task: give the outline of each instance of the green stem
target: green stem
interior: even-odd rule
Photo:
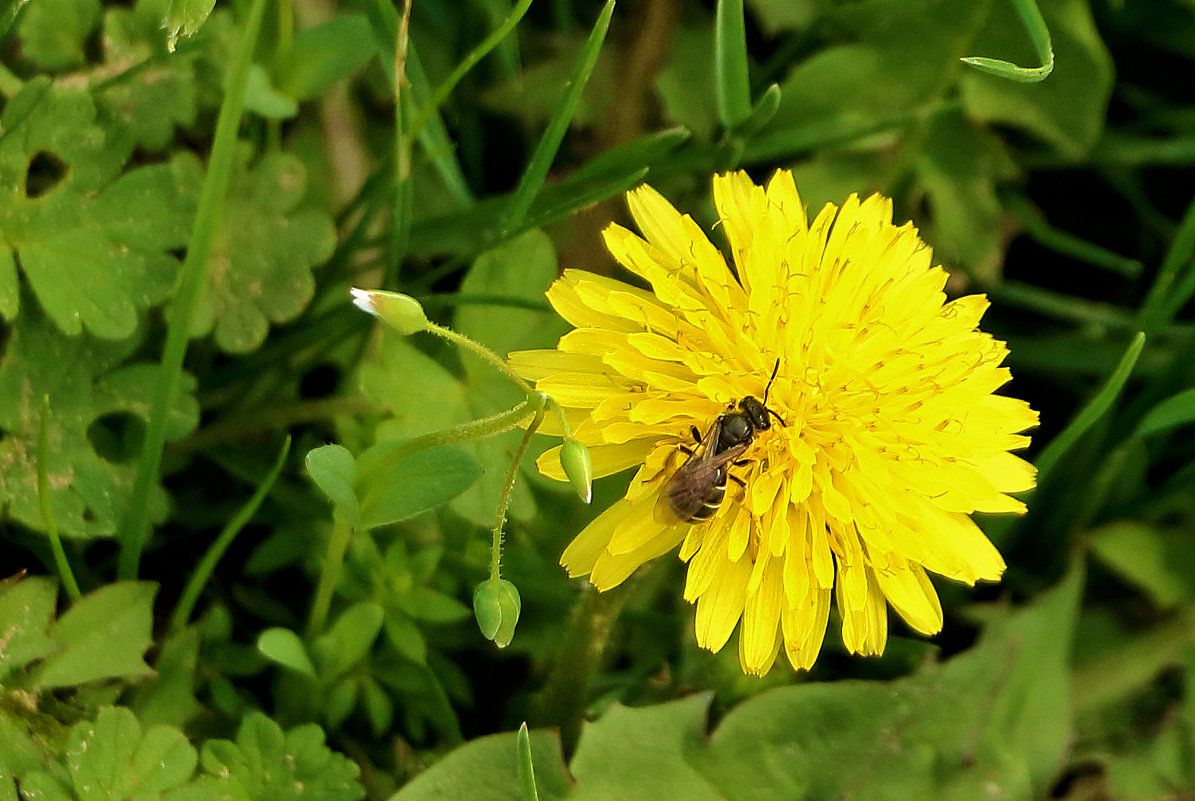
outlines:
[[[208,271],[213,240],[221,219],[231,177],[249,70],[266,4],[265,0],[254,0],[242,29],[239,50],[229,75],[185,260],[181,269],[179,288],[173,302],[160,370],[152,396],[144,443],[128,510],[121,530],[118,574],[123,579],[136,579],[142,551],[150,534],[150,499],[159,475],[169,416],[180,387],[182,369],[192,324]]]
[[[375,475],[383,475],[389,467],[414,452],[436,446],[483,439],[503,433],[516,427],[530,414],[534,413],[533,401],[529,398],[508,410],[483,418],[454,426],[448,429],[427,433],[400,443],[379,460],[371,472]],[[368,505],[380,488],[368,488],[363,494],[361,506]]]
[[[497,510],[496,520],[492,535],[490,579],[500,579],[500,565],[504,526],[511,496],[518,469],[526,453],[531,438],[539,427],[544,417],[547,396],[537,392],[529,396],[526,405],[528,409],[534,411],[534,417],[527,427],[512,460]]]
[[[283,468],[290,450],[291,440],[288,435],[272,468],[248,501],[227,524],[209,548],[188,580],[172,615],[169,630],[172,635],[181,631],[190,619],[199,596],[218,563],[235,538],[256,512],[275,483]]]
[[[393,223],[391,233],[391,252],[385,266],[383,286],[396,286],[401,265],[405,258],[409,241],[413,195],[411,169],[411,143],[414,137],[405,129],[404,108],[407,96],[403,86],[406,82],[405,67],[408,50],[409,28],[412,0],[405,0],[396,35],[393,75],[395,130],[395,186]]]
[[[476,354],[492,365],[504,374],[530,397],[537,391],[520,376],[511,369],[507,363],[492,351],[474,340],[451,329],[429,322],[425,330],[441,337]]]
[[[309,640],[322,633],[330,608],[333,595],[340,576],[345,555],[354,529],[341,518],[335,517],[315,597],[312,606],[306,631]]]
[[[45,394],[43,400],[38,444],[37,463],[37,486],[40,512],[49,538],[57,572],[71,602],[79,600],[81,592],[67,558],[56,523],[53,517],[50,502],[50,490],[48,476],[48,439],[50,408],[49,394]]]

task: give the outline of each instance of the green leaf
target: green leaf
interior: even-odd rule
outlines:
[[[991,123],[1015,126],[1032,134],[1052,145],[1066,158],[1077,159],[1088,153],[1103,131],[1105,115],[1113,84],[1113,64],[1094,24],[1090,6],[1085,0],[1060,0],[1043,4],[1042,12],[1052,37],[1055,59],[1055,68],[1047,80],[1032,84],[1016,83],[968,69],[962,76],[961,89],[968,116]],[[972,48],[981,52],[1008,55],[1013,61],[1030,62],[1037,58],[1019,18],[1000,4],[993,4],[986,25],[976,38]]]
[[[0,497],[6,505],[9,517],[36,531],[44,527],[38,504],[35,457],[40,429],[40,399],[43,393],[50,393],[48,472],[52,515],[63,536],[78,538],[110,537],[115,535],[135,478],[135,468],[130,462],[133,444],[116,439],[125,428],[135,441],[139,423],[147,413],[149,395],[159,367],[147,364],[120,365],[136,343],[105,343],[85,336],[66,337],[34,308],[27,310],[12,329],[0,365],[0,464]],[[190,393],[194,381],[186,380],[168,422],[168,437],[176,441],[195,427],[199,408]],[[166,512],[166,498],[156,487],[152,511],[159,520]]]
[[[962,61],[982,71],[992,75],[1023,83],[1039,82],[1049,76],[1053,69],[1055,61],[1050,34],[1035,0],[1012,0],[1032,44],[1040,66],[1032,68],[1021,67],[1007,61],[983,57],[963,57]]]
[[[219,58],[215,47],[165,58],[167,42],[163,26],[166,3],[162,0],[138,0],[132,8],[110,7],[105,12],[102,40],[105,65],[99,69],[125,69],[128,65],[141,63],[141,68],[124,72],[115,80],[101,84],[104,88],[97,95],[97,102],[126,129],[139,146],[155,152],[166,148],[171,144],[176,127],[190,127],[195,123],[200,80],[196,73],[196,65],[207,56]]]
[[[727,129],[733,129],[746,120],[750,115],[752,108],[748,70],[748,60],[743,0],[717,0],[714,29],[715,105],[721,124]]]
[[[182,247],[194,213],[200,166],[191,153],[176,153],[168,163],[139,167],[119,175],[129,145],[95,124],[96,110],[89,94],[56,86],[39,94],[37,102],[22,120],[19,113],[27,107],[15,99],[0,116],[0,127],[21,133],[0,138],[0,185],[16,188],[0,196],[0,218],[5,220],[5,247],[12,250],[5,263],[15,255],[38,301],[63,332],[75,336],[85,329],[104,339],[124,339],[135,333],[139,311],[163,301],[172,290],[179,262],[168,252]],[[21,94],[38,90],[31,83]],[[38,173],[37,164],[49,165]]]
[[[312,268],[330,255],[336,242],[333,221],[323,212],[298,208],[306,192],[307,172],[301,161],[292,155],[275,151],[248,167],[248,152],[242,149],[240,166],[234,174],[224,217],[224,232],[215,241],[206,291],[197,309],[192,336],[213,332],[217,346],[228,353],[244,353],[256,349],[266,337],[270,323],[288,322],[305,309],[314,292]]]
[[[154,726],[143,734],[137,718],[128,709],[109,707],[101,710],[95,722],[82,722],[72,729],[66,757],[77,798],[81,801],[119,801],[160,798],[161,794],[186,782],[192,775],[197,763],[196,751],[178,729],[165,726]]]
[[[35,685],[49,688],[73,686],[98,679],[141,676],[153,672],[141,657],[152,642],[152,603],[158,587],[150,582],[117,582],[93,591],[72,606],[50,629],[50,637],[67,647],[65,651],[48,657],[34,676]]]
[[[550,239],[540,230],[532,230],[478,257],[462,283],[461,293],[539,300],[558,273],[555,251]],[[501,306],[470,305],[460,307],[456,316],[456,327],[462,333],[486,345],[501,356],[515,350],[552,346],[567,328],[553,313]],[[473,489],[453,502],[454,511],[481,525],[491,525],[514,453],[522,437],[520,430],[472,444],[469,448],[486,471]],[[469,390],[466,397],[471,418],[479,418],[513,406],[525,397],[523,392],[491,366],[466,354],[463,358]],[[525,481],[516,481],[508,515],[517,520],[529,519],[536,507]],[[527,473],[533,473],[534,448],[526,461]]]
[[[376,41],[367,17],[362,14],[344,14],[300,31],[296,35],[286,58],[277,68],[279,90],[300,102],[320,96],[332,84],[347,77],[370,61],[377,52]]]
[[[132,708],[141,724],[163,724],[183,727],[204,708],[195,696],[196,672],[199,658],[200,640],[197,628],[191,627],[178,632],[163,643],[153,664],[156,676],[136,692]]]
[[[82,65],[86,58],[85,48],[87,40],[99,21],[101,7],[99,0],[40,0],[28,7],[23,14],[18,29],[23,54],[34,61],[42,69],[49,72],[62,72]]]
[[[359,770],[355,763],[325,747],[323,730],[317,724],[307,724],[284,731],[277,724],[261,713],[254,712],[246,716],[238,729],[235,742],[227,740],[210,740],[202,749],[201,764],[222,792],[238,793],[255,800],[283,801],[307,799],[311,801],[356,801],[364,797],[364,789],[357,780]]]
[[[342,612],[330,629],[317,639],[313,648],[321,665],[320,675],[326,677],[337,676],[366,660],[382,628],[384,612],[379,605],[368,602],[359,602]]]
[[[959,113],[942,113],[926,123],[921,155],[915,167],[917,177],[933,208],[933,230],[926,239],[934,244],[935,259],[947,264],[957,264],[969,269],[969,274],[986,284],[997,284],[1003,266],[1006,237],[1003,233],[1005,214],[995,187],[1015,177],[1018,168],[999,139],[987,129],[973,125]]]
[[[198,32],[211,13],[215,4],[215,0],[169,0],[169,4],[163,25],[168,33],[168,47],[172,53],[175,49],[179,38],[191,36]]]
[[[468,799],[472,801],[524,801],[519,778],[517,736],[514,731],[475,739],[441,759],[394,794],[389,801],[444,801],[448,799]],[[536,781],[541,801],[559,801],[573,796],[568,789],[571,783],[564,768],[557,733],[546,729],[530,731],[530,744]],[[666,798],[686,798],[682,795],[657,797],[662,801]],[[653,797],[644,795],[624,797],[648,799]]]
[[[360,526],[369,529],[401,521],[449,502],[474,484],[483,470],[475,458],[461,448],[450,446],[438,446],[417,451],[379,470],[373,467],[384,454],[402,445],[385,441],[365,452],[359,461],[361,487],[369,487],[363,494]]]
[[[356,479],[356,464],[350,452],[340,445],[327,445],[309,451],[305,460],[307,470],[312,479],[332,502],[334,507],[334,514],[351,526],[356,526],[360,515],[358,503],[354,490]]]
[[[691,130],[698,140],[707,140],[712,137],[719,121],[716,105],[708,102],[717,92],[715,81],[715,63],[710,57],[710,33],[708,27],[678,24],[672,38],[665,64],[656,76],[655,85],[660,98],[663,114],[670,123]]]
[[[1145,414],[1138,424],[1133,435],[1141,437],[1160,432],[1195,421],[1195,389],[1188,389],[1171,396],[1158,403]]]
[[[297,634],[289,629],[274,627],[263,631],[259,636],[257,642],[257,650],[270,661],[311,677],[316,678],[316,671],[302,640]]]
[[[471,616],[470,608],[454,597],[426,587],[415,587],[402,598],[403,609],[413,617],[433,623],[456,623]]]
[[[0,585],[0,684],[2,688],[11,674],[56,649],[59,645],[45,633],[53,616],[58,588],[53,580],[45,576],[16,579]]]
[[[1195,543],[1186,531],[1167,532],[1145,523],[1131,520],[1120,520],[1101,526],[1090,533],[1090,546],[1093,552],[1109,569],[1146,593],[1157,606],[1164,609],[1174,607],[1195,596],[1195,584],[1191,581],[1195,573]]]
[[[260,64],[254,63],[249,70],[245,96],[245,110],[269,119],[279,120],[293,118],[298,112],[298,104],[293,98],[273,86],[269,73]]]

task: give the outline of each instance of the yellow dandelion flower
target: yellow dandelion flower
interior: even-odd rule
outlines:
[[[980,294],[947,301],[943,291],[947,276],[911,224],[893,225],[891,200],[879,195],[826,206],[810,223],[790,172],[780,171],[762,188],[741,172],[714,177],[716,210],[733,253],[734,273],[695,222],[646,185],[628,193],[629,209],[644,237],[613,224],[603,234],[616,261],[650,285],[650,291],[599,275],[568,269],[547,293],[552,306],[576,328],[561,338],[556,349],[512,353],[512,367],[565,408],[577,440],[589,447],[595,478],[638,466],[626,495],[584,528],[561,556],[564,567],[604,591],[622,582],[643,563],[677,548],[688,567],[684,596],[696,606],[696,641],[714,652],[723,647],[740,621],[739,654],[744,672],[762,675],[770,669],[782,644],[794,669],[809,669],[822,646],[832,597],[842,620],[842,640],[853,654],[880,654],[887,641],[889,604],[917,632],[934,635],[943,625],[942,610],[928,571],[965,583],[999,579],[1006,565],[969,514],[1025,511],[1022,503],[1008,495],[1034,487],[1035,469],[1010,451],[1026,447],[1038,416],[1025,402],[993,393],[1010,379],[1004,344],[976,328],[989,302]],[[708,476],[708,465],[726,461],[725,501],[705,519],[681,520],[669,489],[706,496],[713,507],[722,475]],[[747,439],[714,440],[746,397],[767,405],[766,426],[747,427]],[[548,475],[564,481],[557,448],[545,453],[538,465]],[[702,459],[701,484],[690,486]]]

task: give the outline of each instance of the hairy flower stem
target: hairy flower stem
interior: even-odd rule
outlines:
[[[531,438],[542,423],[548,399],[543,393],[535,392],[528,396],[527,406],[534,410],[534,417],[528,426],[512,460],[497,510],[496,520],[492,535],[490,579],[500,579],[500,563],[503,538],[503,530],[511,496],[518,469],[526,453]]]

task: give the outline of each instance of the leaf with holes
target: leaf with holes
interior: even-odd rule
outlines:
[[[301,161],[290,154],[270,153],[250,168],[246,152],[242,150],[240,167],[233,177],[222,232],[217,234],[205,296],[198,308],[192,334],[199,335],[214,331],[216,344],[227,353],[244,353],[256,349],[267,336],[270,323],[283,323],[297,316],[312,298],[315,286],[311,268],[329,256],[336,242],[333,221],[323,212],[298,208],[306,192],[307,172]]]
[[[199,161],[190,153],[177,153],[169,161],[121,172],[130,149],[127,136],[116,134],[97,123],[96,107],[88,93],[35,80],[28,82],[0,113],[0,184],[6,191],[0,195],[0,312],[11,321],[20,309],[15,269],[19,266],[41,306],[64,334],[77,335],[85,329],[99,338],[118,340],[132,336],[138,326],[138,311],[160,303],[171,293],[179,262],[170,252],[184,246],[192,220],[200,177]]]
[[[85,539],[112,537],[124,513],[123,500],[131,495],[141,432],[158,366],[145,363],[123,364],[137,342],[106,342],[85,336],[67,337],[34,308],[23,313],[11,331],[0,365],[0,505],[7,507],[7,517],[37,531],[45,528],[38,505],[37,464],[43,394],[50,395],[47,458],[50,510],[63,536]],[[187,377],[168,421],[168,438],[175,441],[191,431],[198,421],[198,406],[190,393],[194,381]],[[160,490],[155,494],[153,512],[159,520],[166,512],[166,497]]]

